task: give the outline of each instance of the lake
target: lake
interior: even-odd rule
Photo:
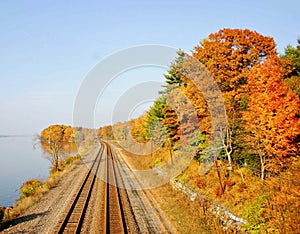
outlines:
[[[0,206],[4,206],[8,207],[12,205],[15,199],[20,198],[19,189],[24,182],[30,179],[35,179],[46,180],[49,175],[50,162],[44,157],[40,146],[34,147],[34,136],[9,136],[7,137],[0,137]]]

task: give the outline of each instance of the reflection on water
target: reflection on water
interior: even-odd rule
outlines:
[[[0,137],[0,202],[0,206],[10,206],[14,203],[12,202],[19,197],[19,189],[23,182],[33,178],[44,180],[48,177],[50,164],[48,160],[43,157],[42,151],[40,147],[33,147],[34,143],[33,136],[19,137],[14,136],[10,137]]]

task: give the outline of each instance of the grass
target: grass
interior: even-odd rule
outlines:
[[[235,232],[230,230],[224,231],[219,219],[208,213],[206,208],[196,198],[196,202],[191,202],[187,196],[173,189],[168,183],[164,185],[150,190],[159,206],[164,212],[179,233],[233,233]],[[154,166],[156,161],[165,162],[169,160],[169,152],[163,149],[159,149],[153,154],[142,156],[138,156],[123,149],[119,148],[120,152],[126,157],[126,161],[135,169],[143,170],[144,169],[148,169]],[[187,182],[195,180],[199,177],[199,165],[193,161],[192,162],[185,172],[180,176],[180,180]]]
[[[185,170],[175,178],[196,190],[199,194],[204,195],[210,200],[223,206],[230,210],[236,216],[243,218],[247,221],[247,225],[241,227],[245,232],[254,233],[280,233],[281,219],[289,218],[291,224],[296,223],[298,219],[292,215],[297,213],[294,207],[289,209],[290,203],[296,199],[297,190],[296,188],[288,201],[285,200],[292,189],[286,190],[289,192],[282,192],[276,187],[273,192],[270,189],[270,178],[263,181],[254,173],[249,169],[241,167],[235,166],[234,170],[230,171],[227,162],[218,159],[218,169],[214,163],[205,175],[200,174],[200,165],[198,161],[192,160]],[[161,207],[167,214],[180,233],[221,233],[225,232],[219,219],[207,212],[199,200],[194,202],[190,202],[187,196],[173,190],[169,184],[167,184],[152,191],[157,199]],[[160,149],[150,155],[144,156],[137,156],[124,150],[120,150],[127,158],[134,169],[148,169],[153,167],[162,165],[169,160],[169,153],[168,149]],[[285,224],[290,232],[295,234],[296,227],[289,227],[290,224]],[[274,205],[274,196],[279,197],[282,193],[282,199],[278,198],[279,203]],[[218,175],[218,170],[220,174],[222,187],[224,191],[222,191]],[[286,201],[284,206],[279,204],[281,201]],[[227,230],[227,233],[236,232],[233,230]]]
[[[256,177],[252,175],[251,171],[244,169],[239,169],[232,172],[228,171],[226,164],[223,162],[219,161],[219,170],[221,175],[222,185],[226,192],[220,194],[220,190],[221,186],[218,178],[217,169],[214,164],[211,169],[207,174],[200,176],[199,173],[199,164],[194,159],[187,169],[178,178],[180,181],[188,183],[189,185],[201,194],[205,195],[210,199],[222,204],[228,208],[232,212],[236,215],[240,217],[244,215],[244,207],[253,204],[253,200],[257,198],[259,192],[262,192],[263,182]],[[240,172],[242,170],[242,177]]]
[[[249,169],[236,166],[233,171],[229,171],[227,163],[220,160],[218,169],[221,175],[222,185],[224,189],[224,193],[222,193],[216,167],[214,164],[206,175],[199,175],[199,164],[194,159],[186,169],[177,179],[189,185],[199,193],[204,195],[213,201],[219,203],[229,209],[235,215],[245,219],[247,223],[243,228],[250,233],[299,233],[300,221],[299,196],[300,186],[298,177],[300,169],[300,161],[296,159],[293,165],[292,163],[289,169],[276,177],[269,176],[263,181]]]
[[[176,228],[179,233],[230,233],[234,233],[233,229],[225,231],[222,227],[220,220],[208,213],[206,208],[201,204],[199,200],[195,200],[194,202],[189,201],[186,195],[180,193],[172,189],[172,187],[168,184],[160,187],[153,190],[152,192],[155,196],[155,198],[164,212],[166,213],[172,223]]]

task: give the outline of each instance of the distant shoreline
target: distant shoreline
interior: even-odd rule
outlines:
[[[35,135],[27,135],[23,134],[25,135],[19,134],[21,135],[0,135],[0,138],[4,138],[15,137],[31,137]]]

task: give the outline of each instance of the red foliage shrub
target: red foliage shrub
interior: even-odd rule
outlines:
[[[221,197],[222,193],[223,193],[221,188],[222,187],[218,186],[215,191],[216,198],[217,197]]]
[[[239,185],[238,190],[240,193],[244,191],[248,188],[246,184],[244,183],[243,183]]]
[[[200,178],[196,179],[196,183],[199,189],[200,188],[201,190],[201,188],[205,188],[206,186],[206,181],[203,179],[198,179]]]
[[[227,189],[230,190],[232,186],[234,186],[236,183],[234,181],[230,180],[225,180],[224,183]]]

